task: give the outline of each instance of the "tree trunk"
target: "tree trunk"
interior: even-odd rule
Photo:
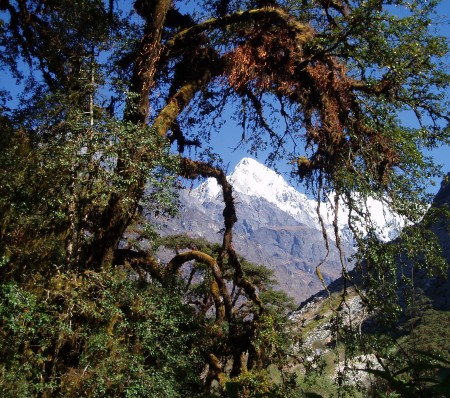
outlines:
[[[146,21],[143,37],[135,59],[133,75],[131,80],[130,89],[132,94],[128,100],[124,114],[124,120],[137,125],[146,125],[149,111],[149,91],[154,82],[154,77],[161,47],[161,39],[165,18],[171,4],[170,0],[146,0],[134,2],[138,12]],[[126,195],[113,193],[110,198],[107,207],[103,210],[98,227],[94,234],[91,244],[87,251],[87,267],[100,268],[111,265],[114,257],[114,253],[125,230],[130,223],[135,213],[137,205],[144,188],[145,178],[137,181],[130,183]],[[123,159],[119,157],[116,168],[116,172],[125,181],[133,181],[133,176],[139,172],[131,168],[124,168],[125,163]],[[131,154],[132,158],[142,155]]]

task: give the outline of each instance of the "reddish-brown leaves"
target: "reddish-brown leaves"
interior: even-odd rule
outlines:
[[[244,87],[251,85],[259,90],[275,90],[286,95],[296,90],[297,83],[294,78],[296,70],[304,58],[302,44],[313,37],[313,32],[311,28],[307,28],[300,34],[285,29],[269,30],[264,29],[253,32],[246,42],[238,46],[227,55],[228,67],[227,78],[229,84],[238,91]]]
[[[268,92],[284,98],[291,103],[297,104],[299,112],[303,115],[303,124],[306,142],[314,151],[307,164],[310,169],[320,169],[328,173],[332,173],[342,167],[350,167],[354,159],[361,156],[369,168],[378,175],[380,182],[386,178],[386,172],[396,161],[397,157],[387,137],[366,123],[354,92],[355,82],[348,74],[344,63],[332,56],[315,51],[313,57],[306,48],[314,38],[313,28],[307,27],[302,32],[289,28],[264,26],[242,35],[247,39],[226,55],[227,66],[226,73],[226,82],[239,93],[244,94],[250,91],[259,93]]]

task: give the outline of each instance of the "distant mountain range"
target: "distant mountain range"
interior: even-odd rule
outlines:
[[[346,284],[341,275],[341,265],[335,242],[330,242],[331,251],[327,258],[324,241],[316,210],[317,202],[297,191],[278,174],[252,159],[244,157],[227,179],[233,186],[238,219],[234,231],[234,245],[238,252],[252,262],[264,265],[273,270],[279,288],[294,298],[300,305],[289,317],[303,329],[306,344],[317,354],[326,355],[336,361],[340,359],[332,355],[331,348],[336,343],[332,334],[330,324],[333,314],[330,302],[339,303],[345,285],[347,289],[347,305],[343,307],[343,322],[356,322],[367,332],[375,330],[379,326],[364,308],[360,298],[354,289]],[[161,231],[165,234],[185,233],[194,237],[200,236],[212,242],[221,242],[223,223],[222,213],[224,208],[221,189],[213,179],[209,179],[195,189],[181,191],[182,209],[178,218],[169,220]],[[440,276],[431,276],[422,270],[414,270],[414,290],[428,299],[433,309],[426,313],[431,320],[431,324],[424,318],[420,321],[422,329],[427,331],[420,341],[422,345],[440,337],[439,330],[432,322],[436,319],[443,329],[448,323],[446,312],[450,310],[450,269],[447,269],[447,278]],[[380,228],[382,238],[387,241],[397,238],[401,224],[397,218],[385,210],[379,202],[368,201],[372,219]],[[441,217],[432,227],[440,242],[446,259],[450,262],[450,217]],[[443,182],[433,202],[434,207],[450,206],[450,173]],[[340,227],[343,232],[345,254],[353,254],[353,245],[345,221],[345,213],[340,216]],[[321,212],[328,234],[332,237],[332,214],[323,203]],[[320,268],[328,287],[326,291],[315,272],[315,268],[326,258]],[[336,375],[336,367],[331,366],[323,377],[333,379]],[[407,275],[414,269],[404,264],[398,274]],[[353,365],[345,362],[345,366],[358,368],[362,366],[358,356]],[[353,270],[351,274],[357,285],[362,284],[357,272]],[[354,377],[362,377],[360,372],[355,371]]]
[[[441,311],[450,311],[450,268],[447,264],[447,271],[442,275],[431,275],[424,270],[420,269],[414,269],[405,263],[399,270],[399,279],[403,276],[407,276],[411,277],[415,292],[422,294],[428,299],[433,309]],[[307,311],[314,314],[330,293],[342,294],[345,283],[344,279],[340,277],[328,285],[327,289],[323,289],[316,293],[300,304],[298,316]],[[436,235],[442,249],[442,254],[449,265],[450,261],[450,217],[441,215],[430,227]],[[440,188],[433,201],[432,206],[438,208],[445,208],[450,209],[450,172],[442,183]],[[356,272],[351,271],[350,273],[357,284],[362,283]],[[365,289],[361,284],[360,289]],[[400,281],[400,286],[404,283]]]
[[[328,257],[316,209],[318,203],[296,190],[285,181],[283,177],[251,158],[243,158],[228,177],[233,187],[238,219],[234,231],[234,245],[236,250],[248,260],[274,270],[280,289],[292,296],[298,303],[324,288],[314,269],[326,258],[320,269],[326,283],[332,282],[341,275],[341,267],[337,247],[331,242]],[[166,220],[161,230],[164,235],[184,233],[196,237],[203,237],[212,242],[221,242],[223,223],[223,203],[221,190],[214,179],[208,179],[194,190],[182,189],[180,196],[182,208],[178,218]],[[386,225],[382,232],[386,239],[396,235],[397,224],[383,212],[379,203],[373,201],[371,205],[374,217],[379,225]],[[331,213],[323,203],[320,210],[329,236],[333,237]],[[346,239],[343,244],[344,251],[348,256],[353,252],[351,240]],[[348,229],[345,224],[346,217],[341,217],[340,226],[344,237],[349,236]]]

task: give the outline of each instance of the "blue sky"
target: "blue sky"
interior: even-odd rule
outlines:
[[[216,148],[220,148],[220,154],[228,167],[230,173],[236,164],[244,157],[248,155],[246,151],[240,149],[233,151],[241,135],[241,130],[235,126],[232,120],[229,120],[224,126],[222,131],[212,137],[212,146]],[[438,35],[445,36],[450,42],[450,0],[442,0],[438,8],[438,13],[435,22]],[[436,163],[442,165],[442,170],[446,173],[450,172],[450,146],[443,146],[430,151],[425,151],[426,154],[433,157]],[[440,185],[440,181],[436,180],[434,186],[430,185],[429,192],[435,194],[438,190]],[[279,164],[280,172],[287,175],[290,169]],[[260,153],[256,159],[262,163],[266,160],[264,153]],[[407,117],[401,117],[406,124],[410,124]],[[450,53],[447,58],[447,62],[450,66]]]
[[[439,13],[439,18],[438,22],[437,27],[439,34],[446,37],[448,42],[450,39],[450,0],[442,0],[440,5],[438,9]],[[450,172],[450,146],[444,146],[427,153],[434,157],[436,163],[443,165],[443,171],[447,173]],[[447,56],[447,62],[450,66],[450,53]],[[439,188],[439,184],[432,190],[436,192]]]
[[[241,136],[240,128],[236,126],[232,120],[228,120],[219,132],[212,135],[212,139],[211,146],[216,149],[219,149],[219,153],[223,159],[228,171],[231,172],[235,166],[243,157],[248,156],[248,153],[242,149],[234,150]],[[442,0],[439,6],[436,18],[436,26],[438,34],[444,36],[450,41],[450,0]],[[426,152],[435,159],[436,163],[443,165],[443,172],[450,172],[450,147],[446,146],[435,149],[431,152]],[[18,90],[13,79],[3,76],[0,80],[0,89],[6,89],[14,93]],[[257,159],[263,163],[266,159],[264,153],[260,153]],[[430,192],[437,192],[439,185],[439,181],[436,181],[436,186],[430,188]],[[279,165],[280,171],[287,173],[290,168]],[[450,54],[447,60],[450,65]],[[409,120],[403,120],[407,123]],[[11,104],[15,102],[14,99]]]

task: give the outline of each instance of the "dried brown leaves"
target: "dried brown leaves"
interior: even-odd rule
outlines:
[[[227,75],[228,83],[238,91],[249,85],[259,90],[275,90],[286,95],[296,90],[297,83],[293,78],[298,65],[304,60],[303,48],[302,44],[313,37],[313,30],[309,27],[300,33],[280,28],[275,30],[261,29],[252,31],[245,43],[237,46],[227,57],[228,66]]]
[[[243,34],[245,41],[226,55],[227,65],[226,78],[228,84],[241,94],[250,91],[259,93],[268,92],[281,96],[291,103],[295,103],[302,114],[307,144],[315,150],[308,164],[309,170],[320,169],[328,173],[332,173],[342,167],[351,167],[352,162],[358,157],[362,157],[367,165],[381,182],[385,180],[387,169],[396,163],[397,157],[388,137],[368,125],[364,118],[354,92],[355,82],[348,74],[345,65],[333,56],[311,50],[307,43],[314,39],[314,32],[312,28],[304,26],[302,32],[289,26],[272,28],[268,24]],[[308,170],[301,170],[303,175],[307,174]]]

